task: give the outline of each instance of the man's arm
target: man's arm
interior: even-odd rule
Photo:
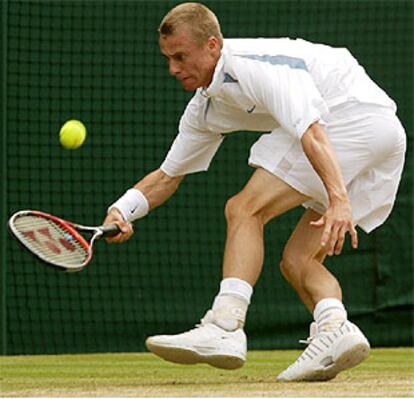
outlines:
[[[144,196],[149,205],[149,209],[153,209],[163,203],[174,194],[184,177],[185,176],[169,176],[160,169],[158,169],[146,175],[146,176],[135,184],[134,188],[139,190]],[[104,224],[113,223],[117,223],[121,227],[122,232],[116,236],[107,238],[106,240],[111,243],[115,242],[118,243],[128,240],[133,233],[133,228],[132,224],[125,221],[122,215],[116,207],[112,207],[109,211],[104,221]]]
[[[183,180],[184,176],[169,176],[160,169],[158,169],[152,172],[151,172],[137,183],[133,188],[139,189],[146,197],[151,210],[159,206],[172,196],[177,189],[182,180]]]
[[[328,255],[339,254],[343,246],[346,232],[350,232],[352,245],[355,249],[358,245],[357,234],[353,224],[351,205],[339,165],[334,151],[322,126],[318,123],[313,123],[303,135],[301,140],[304,151],[315,170],[321,178],[327,191],[329,200],[329,206],[325,214],[317,221],[311,224],[316,227],[324,227],[324,229],[321,241],[321,245],[326,247]]]

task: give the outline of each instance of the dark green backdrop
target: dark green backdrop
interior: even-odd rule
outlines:
[[[157,29],[160,19],[177,2],[169,1],[10,1],[2,1],[2,106],[1,311],[1,341],[3,353],[12,354],[143,350],[145,337],[151,334],[176,332],[192,327],[209,307],[218,289],[225,232],[223,209],[227,198],[238,191],[253,171],[246,165],[250,145],[257,138],[257,134],[236,134],[226,139],[208,172],[189,176],[178,192],[168,203],[137,223],[135,238],[120,247],[97,243],[96,257],[86,270],[77,274],[63,274],[44,268],[19,247],[6,230],[6,220],[14,211],[27,208],[44,210],[84,224],[101,223],[107,206],[143,175],[159,166],[175,135],[179,118],[190,96],[170,77],[157,46]],[[219,16],[226,37],[297,37],[349,48],[370,74],[397,102],[400,116],[409,138],[413,138],[413,6],[411,1],[205,1]],[[347,245],[344,255],[327,263],[342,283],[350,318],[358,323],[374,345],[412,345],[412,328],[413,154],[410,139],[407,161],[396,207],[387,223],[369,236],[360,231],[360,249],[354,252]],[[296,348],[298,339],[306,337],[310,316],[277,270],[283,245],[302,211],[298,208],[266,226],[266,259],[263,273],[256,287],[246,326],[250,348]],[[64,150],[57,142],[61,123],[72,118],[80,119],[86,124],[89,134],[85,145],[77,151]]]

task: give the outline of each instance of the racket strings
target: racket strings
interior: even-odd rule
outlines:
[[[71,233],[70,230],[52,220],[42,217],[34,215],[26,215],[16,219],[14,223],[15,232],[22,243],[38,256],[45,260],[56,264],[67,265],[81,265],[86,261],[89,255],[88,249],[77,239],[76,235]]]

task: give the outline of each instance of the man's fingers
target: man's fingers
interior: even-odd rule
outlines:
[[[105,240],[109,243],[111,243],[120,242],[120,241],[122,237],[122,233],[120,233],[114,236],[106,237]]]
[[[310,225],[316,228],[320,228],[324,226],[325,226],[321,239],[321,246],[325,248],[330,241],[332,232],[332,225],[331,223],[326,221],[324,216],[323,216],[316,221],[312,221],[311,220]],[[328,252],[330,247],[331,246],[328,246]]]
[[[342,226],[339,231],[337,236],[337,240],[335,246],[335,255],[339,255],[342,251],[345,242],[346,234],[348,231],[351,236],[351,243],[353,248],[355,249],[358,245],[358,241],[357,232],[354,226],[352,224],[350,227],[346,226]]]
[[[128,234],[122,233],[124,234],[119,234],[115,236],[108,238],[107,236],[106,240],[107,242],[112,244],[113,243],[122,243],[126,241],[130,238],[132,234]]]
[[[334,250],[335,255],[339,255],[342,251],[343,246],[345,241],[345,237],[347,230],[345,226],[343,226],[339,229],[337,239],[335,246],[335,252]]]
[[[325,227],[321,238],[321,246],[327,248],[327,251],[329,251],[329,247],[330,239],[332,232],[332,227],[331,223],[325,223]]]
[[[116,220],[115,223],[120,227],[121,231],[121,233],[117,234],[118,235],[106,237],[106,241],[109,243],[121,243],[127,241],[132,235],[134,233],[132,224],[129,223],[124,221]]]
[[[131,233],[132,231],[132,226],[131,224],[122,222],[123,223],[117,223],[120,228],[122,233]]]
[[[354,226],[353,225],[350,231],[351,237],[352,248],[353,247],[355,250],[358,246],[358,237],[357,232]]]
[[[341,229],[341,225],[338,223],[333,223],[330,232],[330,236],[327,243],[327,253],[330,257],[331,256],[335,253],[335,249],[337,244]]]
[[[324,218],[323,217],[319,218],[319,219],[315,221],[311,221],[310,224],[311,226],[315,227],[319,228],[317,227],[322,227],[325,223]]]
[[[338,255],[342,252],[346,238],[346,234],[349,232],[351,239],[352,248],[357,248],[358,242],[357,232],[350,217],[335,215],[335,212],[328,210],[323,216],[316,220],[310,222],[310,225],[316,228],[323,228],[321,239],[321,245],[329,256]]]

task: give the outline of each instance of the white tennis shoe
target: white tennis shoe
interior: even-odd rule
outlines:
[[[206,363],[212,366],[225,369],[236,369],[242,367],[246,359],[247,345],[246,336],[242,328],[230,332],[223,329],[214,323],[214,317],[213,312],[209,310],[198,326],[190,331],[175,335],[161,335],[148,337],[146,341],[146,346],[150,351],[164,359],[175,363],[186,364]]]
[[[332,379],[340,372],[353,367],[357,365],[367,358],[369,354],[370,346],[368,341],[358,327],[349,321],[345,321],[338,329],[332,332],[318,332],[317,325],[315,322],[311,324],[310,331],[310,336],[305,342],[308,346],[299,358],[288,368],[278,375],[277,380],[282,381],[324,381]]]

